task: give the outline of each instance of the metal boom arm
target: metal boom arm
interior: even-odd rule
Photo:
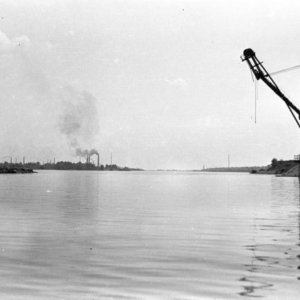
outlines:
[[[264,83],[278,95],[286,104],[288,108],[296,122],[299,128],[300,128],[300,122],[299,124],[300,116],[300,110],[283,94],[274,81],[270,75],[263,66],[262,63],[257,58],[254,51],[251,49],[245,49],[243,53],[242,60],[243,61],[247,61],[248,64],[252,72],[257,80],[261,79]],[[295,112],[298,116],[298,119],[295,115]]]

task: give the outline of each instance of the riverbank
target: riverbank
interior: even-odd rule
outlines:
[[[300,168],[299,170],[300,165],[300,161],[292,160],[281,160],[273,159],[270,165],[263,169],[258,171],[254,170],[251,171],[251,174],[267,174],[285,177],[298,177],[300,173],[299,174]]]
[[[83,171],[81,170],[106,171],[143,171],[143,169],[137,168],[126,167],[121,167],[115,164],[109,165],[103,165],[97,166],[91,163],[80,163],[82,162],[75,163],[67,161],[60,161],[55,163],[42,163],[38,162],[18,163],[9,163],[7,162],[0,164],[0,173],[34,173],[33,169],[34,170],[78,170]]]
[[[263,174],[274,175],[284,177],[298,177],[300,173],[300,161],[294,160],[278,160],[274,158],[272,160],[270,165],[258,167],[257,166],[253,167],[228,167],[230,168],[222,167],[210,168],[202,170],[200,171],[209,172],[244,172],[254,174]]]
[[[0,174],[19,174],[34,173],[38,173],[33,170],[28,168],[16,168],[4,167],[0,167]]]
[[[200,171],[205,172],[239,172],[252,173],[252,171],[255,171],[256,173],[262,171],[264,171],[266,167],[262,166],[244,166],[240,167],[221,167],[207,168]]]

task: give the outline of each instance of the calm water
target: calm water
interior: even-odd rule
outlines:
[[[269,299],[300,299],[300,215],[299,182],[297,178],[284,178],[243,174],[136,172],[129,173],[113,172],[45,171],[37,174],[15,175],[0,175],[0,299],[240,299],[254,297]]]

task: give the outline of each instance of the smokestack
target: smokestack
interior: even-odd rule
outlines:
[[[88,164],[92,163],[91,162],[91,156],[88,152],[86,162]]]
[[[23,166],[25,163],[25,156],[23,156]]]
[[[98,152],[97,154],[97,165],[98,169],[100,165],[100,156]]]

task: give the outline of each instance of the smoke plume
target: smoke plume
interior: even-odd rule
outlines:
[[[1,77],[1,104],[5,103],[4,111],[7,117],[14,120],[9,127],[10,131],[2,130],[5,135],[5,151],[14,152],[15,146],[10,146],[11,136],[17,135],[18,139],[23,138],[22,146],[19,151],[27,151],[35,155],[45,155],[65,152],[63,145],[66,141],[73,155],[88,155],[95,146],[96,136],[99,131],[97,104],[97,99],[87,91],[82,91],[70,86],[65,86],[68,79],[53,71],[52,66],[48,67],[48,64],[52,63],[51,54],[44,44],[31,40],[25,35],[9,36],[0,30],[0,62],[2,73],[7,75]],[[5,118],[1,124],[4,129]],[[41,147],[48,151],[40,151]],[[39,61],[39,57],[45,58]],[[62,134],[65,139],[61,139]]]
[[[97,150],[93,149],[89,150],[85,149],[85,150],[78,148],[76,150],[76,156],[84,157],[89,156],[96,154],[97,155],[99,154]]]
[[[64,109],[60,119],[59,126],[61,133],[65,135],[70,146],[73,149],[76,156],[85,156],[99,153],[94,149],[90,150],[84,149],[89,145],[95,142],[95,137],[99,129],[97,108],[96,103],[97,99],[92,95],[85,91],[78,92],[74,88],[68,87],[62,90]]]

